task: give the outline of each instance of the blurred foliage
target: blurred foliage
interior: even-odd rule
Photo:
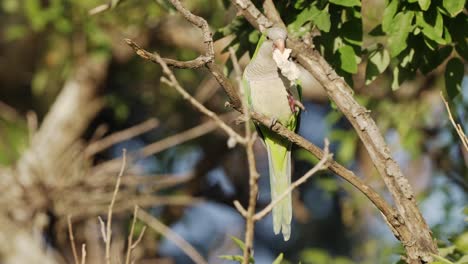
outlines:
[[[442,1],[420,0],[409,0],[405,1],[389,0],[384,12],[382,23],[372,30],[371,35],[378,36],[386,35],[386,50],[382,50],[380,46],[375,49],[368,49],[371,53],[369,61],[374,68],[380,68],[380,74],[386,68],[382,66],[388,63],[387,49],[392,59],[390,63],[393,73],[392,89],[397,90],[403,81],[414,78],[418,70],[423,74],[427,74],[443,63],[447,58],[452,57],[451,62],[446,65],[446,75],[450,77],[446,84],[447,93],[453,97],[460,93],[460,86],[463,76],[463,64],[460,59],[467,60],[467,31],[461,29],[468,26],[468,17],[462,12],[465,6],[465,0]]]
[[[7,165],[12,163],[17,160],[28,145],[28,134],[26,122],[23,120],[8,120],[0,118],[0,134],[1,132],[0,141],[0,165]]]
[[[352,264],[356,262],[354,262],[348,258],[344,257],[334,257],[329,255],[326,251],[318,249],[307,249],[301,253],[301,263],[306,264]]]
[[[464,232],[460,234],[455,236],[451,239],[451,243],[441,243],[439,247],[439,255],[435,256],[436,261],[432,262],[432,264],[463,264],[468,263],[468,228],[465,228]]]

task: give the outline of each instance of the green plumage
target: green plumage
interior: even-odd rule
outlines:
[[[254,111],[259,112],[279,122],[293,132],[297,129],[299,113],[299,109],[292,110],[288,97],[292,96],[295,100],[300,100],[300,89],[299,85],[290,86],[290,82],[280,73],[273,59],[273,51],[274,47],[273,42],[274,38],[267,39],[266,36],[262,36],[259,41],[255,52],[251,61],[244,71],[243,82],[248,104]],[[291,183],[291,143],[280,136],[263,125],[258,125],[258,130],[261,135],[266,147],[268,153],[271,193],[272,200],[276,199],[280,195],[287,190]],[[275,235],[281,231],[285,240],[289,240],[291,231],[292,209],[291,193],[284,198],[272,210],[274,229]]]

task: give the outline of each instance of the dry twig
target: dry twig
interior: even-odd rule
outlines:
[[[135,205],[134,209],[134,213],[131,228],[130,233],[128,237],[128,243],[127,248],[126,259],[125,264],[130,264],[131,255],[132,251],[138,244],[141,240],[146,230],[146,226],[144,226],[139,236],[135,242],[133,244],[133,239],[134,231],[136,223],[137,216],[138,212],[138,206]]]
[[[94,142],[91,143],[85,150],[85,156],[90,157],[99,152],[103,150],[108,148],[116,143],[124,141],[139,135],[145,133],[158,126],[159,122],[153,118],[144,122],[121,131],[119,131]]]
[[[247,210],[245,213],[246,222],[245,245],[242,264],[248,264],[250,259],[251,253],[253,249],[254,229],[255,222],[254,218],[258,192],[258,180],[260,176],[257,170],[253,148],[256,138],[256,133],[252,133],[250,122],[251,118],[246,99],[241,79],[241,70],[234,50],[231,46],[229,50],[234,69],[236,75],[236,79],[240,92],[243,112],[245,121],[244,125],[245,135],[247,142],[245,146],[249,169],[249,186],[250,190],[249,195],[249,202]],[[235,205],[236,209],[239,205]]]
[[[137,215],[138,218],[145,223],[154,230],[173,242],[175,244],[197,264],[207,264],[208,262],[198,253],[196,249],[180,236],[169,228],[169,227],[165,225],[156,218],[144,211],[139,211]]]
[[[467,151],[468,153],[468,138],[464,132],[463,129],[460,124],[456,123],[451,113],[451,111],[448,103],[445,99],[441,91],[440,95],[444,103],[450,120],[452,125],[455,129],[464,147],[465,151]]]
[[[111,264],[111,258],[110,251],[112,232],[111,225],[112,227],[112,219],[113,209],[117,195],[117,194],[119,190],[121,179],[123,175],[126,165],[126,151],[124,148],[122,154],[123,156],[121,168],[119,173],[117,179],[116,183],[111,202],[108,208],[107,221],[106,225],[105,226],[105,232],[104,229],[104,223],[101,218],[99,218],[101,225],[101,231],[103,234],[103,239],[105,243],[105,256],[106,262],[107,264]]]
[[[71,216],[69,214],[67,217],[68,229],[70,242],[74,259],[74,263],[76,264],[80,263],[79,262],[78,256],[74,239],[74,237],[71,220]]]
[[[82,255],[81,264],[85,264],[86,262],[86,244],[83,243],[82,246]]]
[[[162,77],[161,81],[174,88],[182,95],[182,97],[195,107],[199,111],[207,116],[216,122],[218,126],[222,129],[233,139],[238,143],[245,144],[246,140],[225,123],[220,117],[200,103],[185,90],[179,83],[165,61],[160,57],[158,53],[151,53],[139,47],[136,43],[129,39],[126,39],[127,44],[131,46],[135,51],[138,55],[145,59],[151,60],[156,62],[161,65],[164,73],[168,79]]]

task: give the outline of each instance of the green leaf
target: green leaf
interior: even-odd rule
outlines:
[[[464,8],[466,0],[443,0],[443,6],[448,12],[451,16],[452,17],[454,17],[460,13]]]
[[[4,32],[4,37],[7,41],[11,41],[19,39],[25,36],[28,32],[28,31],[27,27],[17,24],[7,26]]]
[[[447,94],[448,95],[450,99],[452,99],[460,93],[461,89],[461,83],[463,78],[464,72],[464,67],[463,63],[460,59],[455,57],[455,58],[450,59],[446,66],[445,77],[445,83]]]
[[[468,262],[468,255],[465,255],[459,259],[456,263],[457,264],[467,264]]]
[[[439,255],[443,257],[445,257],[450,254],[452,254],[455,250],[456,247],[454,245],[447,247],[443,248],[439,248]]]
[[[424,52],[422,56],[422,62],[420,68],[420,69],[424,75],[430,72],[440,65],[443,62],[447,59],[452,52],[454,47],[450,46],[446,46],[437,50]]]
[[[336,180],[332,178],[319,178],[316,183],[319,188],[331,194],[337,192],[339,189],[339,185],[338,185]]]
[[[342,36],[345,41],[351,44],[356,48],[361,48],[362,44],[362,38],[363,34],[362,29],[362,20],[360,19],[352,19],[342,24],[341,29],[340,31]]]
[[[355,156],[357,144],[357,138],[356,134],[350,133],[348,132],[350,131],[335,129],[337,130],[333,130],[330,134],[330,139],[335,142],[339,142],[340,143],[340,147],[337,153],[337,158],[342,162],[346,164],[347,164],[352,161],[353,157]],[[328,188],[323,188],[326,189]]]
[[[367,85],[369,84],[377,78],[377,76],[384,72],[387,68],[390,62],[390,56],[387,50],[385,49],[381,49],[373,52],[369,55],[369,57],[366,69],[366,79],[365,84]]]
[[[401,53],[401,55],[406,55],[401,58],[401,60],[400,64],[403,68],[407,68],[413,60],[414,58],[415,53],[415,49],[414,48],[410,48],[412,49],[407,50],[408,52]]]
[[[328,1],[334,4],[348,7],[357,6],[361,6],[361,1],[359,0],[330,0]]]
[[[352,73],[357,73],[357,64],[356,55],[353,48],[351,46],[345,45],[338,49],[338,51],[340,55],[341,69],[347,72]]]
[[[233,241],[243,252],[245,249],[245,243],[241,240],[233,236],[230,236],[231,240],[233,240]]]
[[[227,260],[236,261],[240,263],[244,262],[243,261],[243,256],[239,255],[222,255],[217,257]],[[252,257],[249,258],[249,263],[250,263],[254,264],[255,262],[254,258]]]
[[[331,263],[330,258],[327,253],[323,250],[319,249],[307,249],[301,253],[301,258],[304,262],[308,263],[321,264],[326,264]]]
[[[278,257],[271,263],[274,264],[280,264],[282,262],[283,258],[283,253],[280,253]]]
[[[259,40],[261,35],[260,32],[261,31],[255,30],[251,32],[248,37],[250,43],[254,44],[258,43]]]
[[[331,27],[330,14],[326,11],[321,11],[319,15],[312,20],[317,27],[322,31],[325,32],[329,32]]]
[[[319,159],[318,159],[309,152],[305,150],[301,149],[300,149],[295,152],[295,160],[299,160],[303,161],[308,162],[311,164],[315,164],[319,162]]]
[[[399,0],[391,0],[388,6],[385,8],[383,16],[382,27],[383,32],[384,32],[388,33],[390,30],[390,26],[391,26],[393,22],[393,18],[397,12]]]
[[[16,0],[4,0],[1,5],[1,8],[7,13],[14,13],[18,11],[20,7],[20,2]]]
[[[414,12],[401,12],[396,15],[392,25],[390,25],[389,31],[390,35],[388,39],[388,43],[390,52],[392,58],[396,56],[402,52],[407,46],[406,40],[407,40],[409,34],[412,30],[412,21],[414,16]]]
[[[457,249],[461,251],[466,254],[468,254],[468,232],[466,232],[458,236],[454,242],[455,245]]]
[[[322,31],[329,32],[331,25],[330,19],[330,15],[326,9],[321,10],[317,8],[317,7],[314,3],[307,8],[303,10],[297,15],[296,19],[292,23],[288,25],[288,29],[293,32],[297,33],[301,36],[301,33],[305,33],[304,30],[301,30],[306,23],[311,22],[315,25]]]
[[[429,7],[431,3],[431,0],[418,0],[418,3],[420,7],[423,11],[426,11]]]
[[[434,12],[427,13],[429,12],[422,13],[424,12],[416,12],[416,24],[422,28],[422,31],[425,36],[439,44],[443,45],[447,44],[445,40],[442,36],[444,30],[443,19],[442,14],[435,10],[435,14]],[[434,47],[428,46],[432,49]]]
[[[243,256],[237,255],[223,255],[219,256],[219,258],[227,260],[236,261],[240,263],[242,263],[243,259]]]
[[[393,70],[393,80],[391,86],[392,90],[395,91],[400,87],[400,69],[399,67],[395,67]]]

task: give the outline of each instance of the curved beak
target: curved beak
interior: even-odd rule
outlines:
[[[276,48],[282,53],[284,52],[285,46],[285,41],[282,39],[277,39],[273,41],[274,48]]]

